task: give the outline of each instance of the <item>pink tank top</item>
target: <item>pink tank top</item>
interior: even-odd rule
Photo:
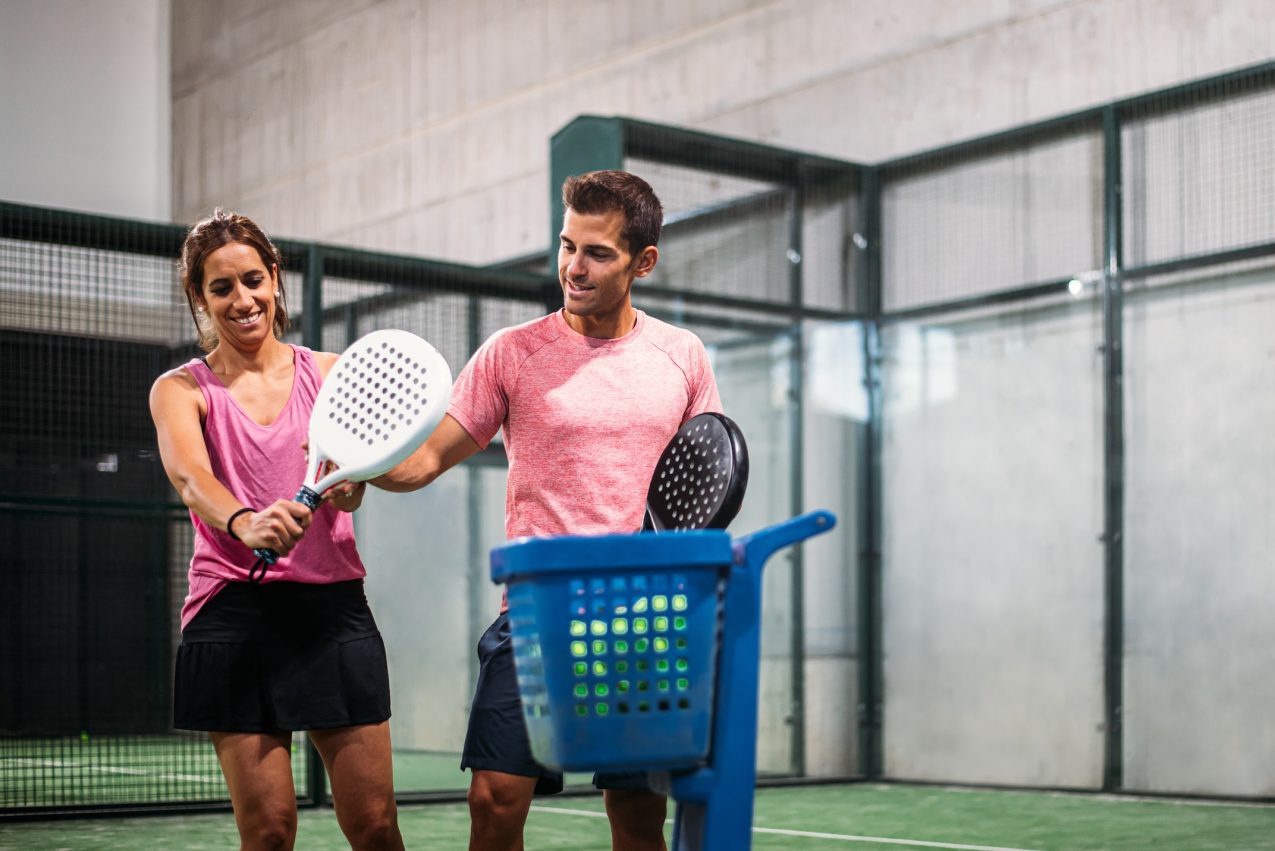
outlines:
[[[281,498],[292,499],[305,477],[306,459],[301,446],[307,436],[310,414],[321,383],[320,373],[309,349],[294,345],[294,376],[291,394],[280,416],[267,427],[254,422],[240,407],[223,384],[201,359],[192,359],[185,367],[197,381],[208,408],[203,430],[212,472],[244,505],[261,509]],[[287,581],[323,584],[365,577],[366,573],[356,549],[351,515],[325,503],[320,506],[300,543],[287,555],[268,568],[262,582]],[[189,574],[189,592],[183,606],[181,620],[183,629],[200,608],[228,582],[245,582],[256,558],[251,549],[190,512],[196,535]]]

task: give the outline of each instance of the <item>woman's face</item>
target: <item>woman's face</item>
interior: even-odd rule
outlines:
[[[208,254],[203,263],[202,304],[220,341],[241,348],[255,349],[272,336],[277,294],[277,268],[272,264],[268,269],[255,249],[243,243],[228,243]]]

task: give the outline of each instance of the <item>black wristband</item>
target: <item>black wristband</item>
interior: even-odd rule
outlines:
[[[233,531],[232,525],[235,519],[246,513],[251,513],[256,510],[248,507],[244,507],[232,513],[226,520],[226,530],[230,537],[237,541],[242,540]]]

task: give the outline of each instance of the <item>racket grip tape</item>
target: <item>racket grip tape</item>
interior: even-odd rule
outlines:
[[[305,505],[313,511],[316,511],[321,501],[321,495],[307,486],[303,485],[294,498],[294,501],[299,502]]]
[[[321,500],[321,495],[307,486],[303,485],[294,498],[294,501],[304,504],[313,511],[317,510]],[[275,564],[279,556],[274,551],[267,548],[256,548],[253,553],[267,565]]]

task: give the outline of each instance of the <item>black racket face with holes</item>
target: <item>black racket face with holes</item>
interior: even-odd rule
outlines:
[[[657,463],[648,492],[644,529],[650,531],[682,529],[726,528],[741,508],[749,474],[747,449],[742,433],[734,422],[722,414],[706,413],[695,416],[684,424],[666,447]]]

